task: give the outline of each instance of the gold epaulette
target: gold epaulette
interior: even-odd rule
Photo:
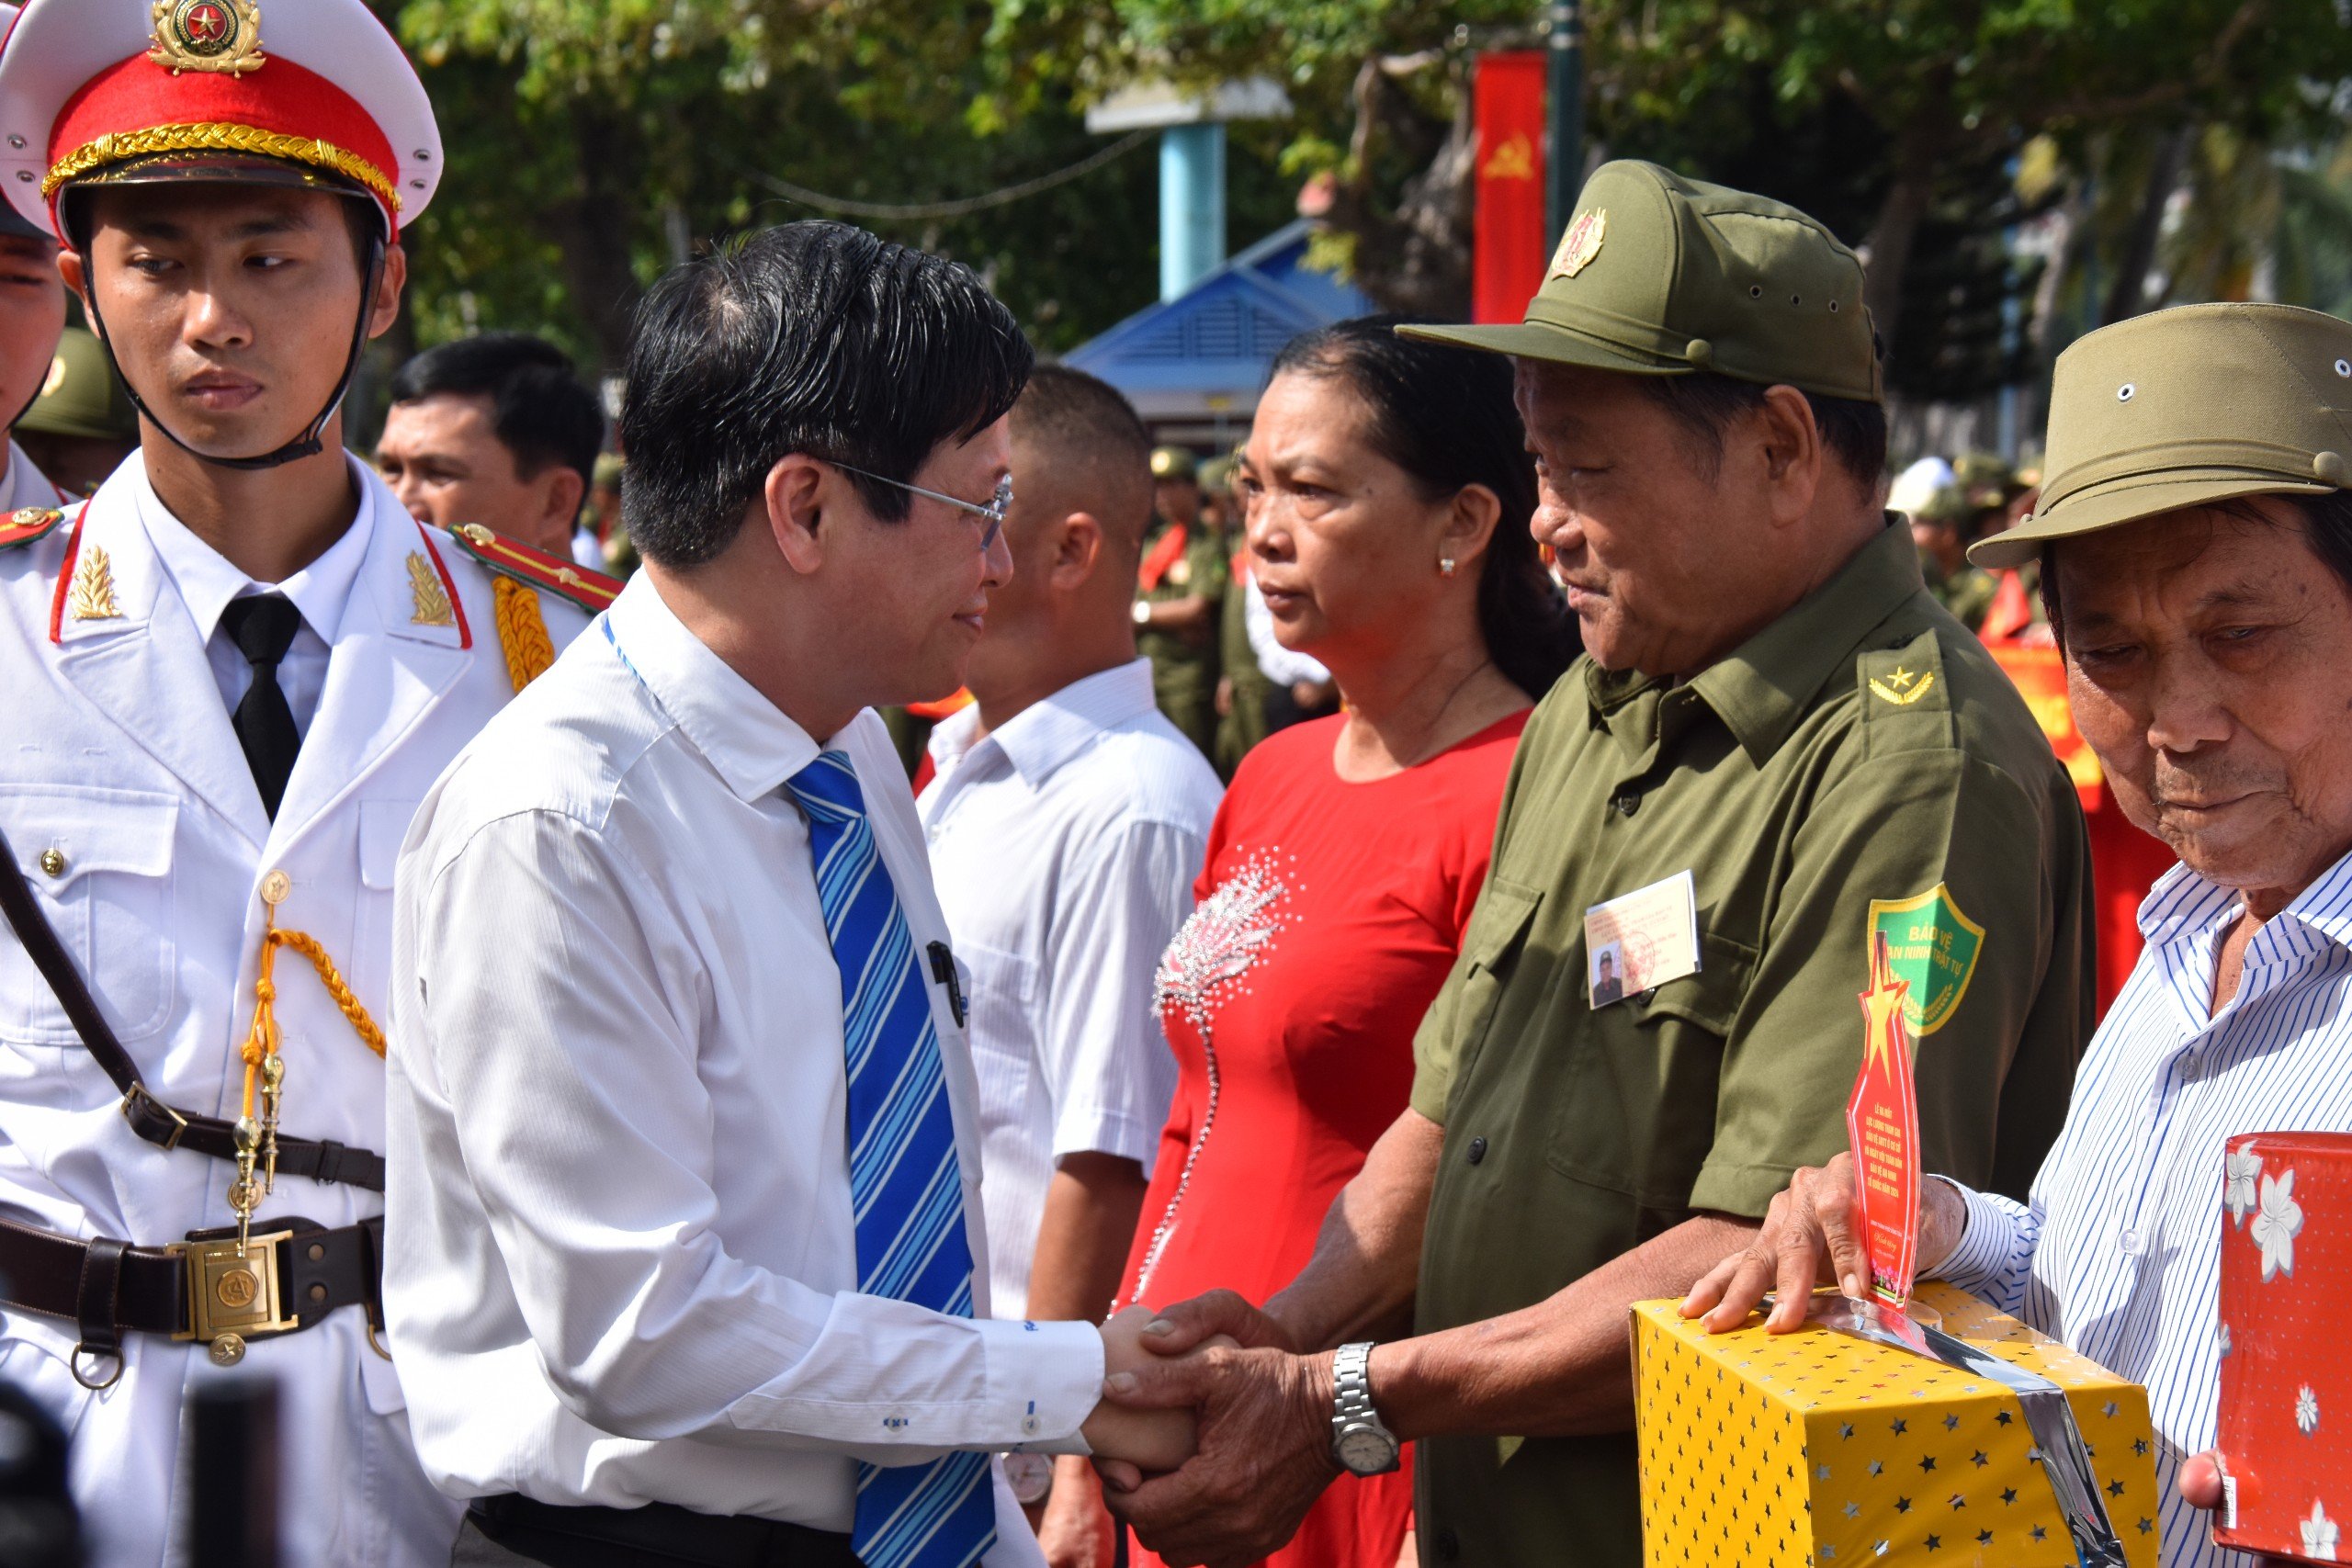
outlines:
[[[32,544],[53,531],[64,518],[65,513],[56,508],[28,507],[16,511],[0,523],[0,551]]]
[[[594,615],[608,607],[624,586],[620,581],[580,567],[569,559],[505,538],[479,525],[460,524],[451,527],[448,534],[460,549],[495,573],[566,600]]]

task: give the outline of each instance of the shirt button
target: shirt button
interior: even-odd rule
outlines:
[[[1022,1429],[1025,1436],[1035,1436],[1041,1426],[1039,1418],[1034,1416],[1023,1416]]]
[[[1626,818],[1632,817],[1635,812],[1640,802],[1638,794],[1630,790],[1620,792],[1611,802],[1614,808]]]
[[[43,850],[39,858],[39,864],[45,874],[53,879],[62,877],[67,868],[67,858],[62,851],[54,847]]]
[[[1466,1157],[1469,1164],[1475,1166],[1482,1162],[1487,1148],[1487,1140],[1482,1135],[1472,1137],[1467,1147]]]
[[[2135,1229],[2126,1228],[2120,1233],[2119,1241],[2121,1250],[2128,1255],[2136,1255],[2141,1249],[2143,1238],[2141,1233]]]

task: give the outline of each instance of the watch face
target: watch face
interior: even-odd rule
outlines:
[[[1351,1427],[1340,1436],[1336,1446],[1337,1456],[1345,1469],[1360,1476],[1382,1473],[1396,1466],[1399,1447],[1393,1436],[1379,1430],[1364,1427]]]
[[[1005,1477],[1018,1503],[1024,1506],[1034,1506],[1045,1501],[1051,1490],[1054,1475],[1052,1456],[1032,1453],[1007,1454],[1004,1459]]]

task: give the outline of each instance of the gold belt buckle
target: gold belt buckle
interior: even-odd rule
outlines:
[[[291,1239],[291,1230],[251,1236],[242,1249],[235,1237],[173,1244],[165,1250],[184,1258],[188,1272],[189,1325],[186,1331],[174,1333],[174,1340],[204,1342],[215,1365],[232,1366],[242,1359],[249,1337],[286,1333],[300,1327],[300,1317],[285,1313],[277,1245]]]

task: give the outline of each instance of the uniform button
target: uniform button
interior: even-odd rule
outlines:
[[[263,880],[260,890],[260,895],[264,901],[273,907],[282,903],[290,893],[291,879],[282,869],[272,870]]]
[[[1619,793],[1611,803],[1614,808],[1626,818],[1632,817],[1635,812],[1640,802],[1640,796],[1634,792],[1629,790]]]
[[[39,857],[39,863],[43,873],[52,879],[62,877],[68,866],[67,857],[58,848],[51,847],[43,851]]]
[[[1435,1544],[1438,1556],[1444,1561],[1450,1562],[1457,1560],[1460,1554],[1460,1544],[1454,1530],[1450,1527],[1442,1527],[1437,1531]]]
[[[1467,1162],[1474,1166],[1482,1162],[1487,1148],[1487,1140],[1482,1135],[1472,1137],[1469,1143],[1466,1153]]]

